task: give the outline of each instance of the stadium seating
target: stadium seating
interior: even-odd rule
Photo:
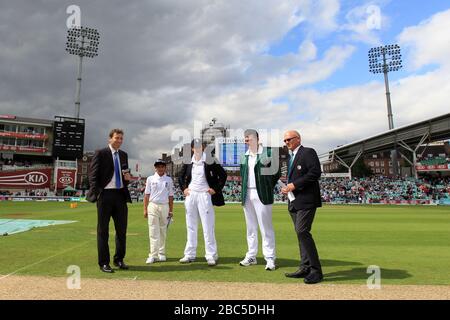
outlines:
[[[428,177],[417,180],[413,178],[391,178],[383,176],[374,176],[366,178],[325,178],[320,180],[322,199],[325,203],[375,203],[387,200],[392,201],[431,200],[450,199],[450,177],[436,178]],[[227,181],[223,191],[225,201],[230,202],[240,202],[241,181]],[[133,198],[142,201],[145,188],[145,179],[130,182],[129,188]],[[174,184],[175,186],[174,201],[184,201],[184,196],[175,178]],[[275,186],[275,202],[287,202],[286,196],[281,193],[280,186]]]

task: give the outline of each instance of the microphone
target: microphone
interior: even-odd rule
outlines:
[[[122,164],[121,168],[122,170],[122,172],[123,174],[130,173],[130,169],[128,168],[127,164]]]

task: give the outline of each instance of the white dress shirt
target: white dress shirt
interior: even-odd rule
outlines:
[[[300,144],[292,153],[291,155],[292,159],[296,159],[295,158],[295,157],[298,151],[301,146]],[[293,161],[295,160],[291,160]]]
[[[169,196],[174,196],[174,191],[173,180],[165,174],[163,176],[159,176],[159,174],[155,172],[155,174],[147,178],[146,183],[145,194],[150,194],[149,202],[157,204],[168,204],[169,200]]]
[[[111,180],[106,186],[104,189],[116,189],[116,178],[115,171],[114,173]],[[109,145],[112,155],[113,167],[114,169],[114,154],[116,151],[119,152],[119,150],[115,150],[111,145]],[[120,185],[123,187],[123,184],[121,171],[121,167],[119,167],[119,171],[120,173],[119,178],[121,181]],[[117,154],[119,166],[120,166],[120,155],[118,153],[118,156]]]
[[[206,179],[204,166],[205,166],[206,155],[207,154],[203,153],[201,159],[198,161],[195,160],[195,156],[192,157],[192,172],[191,174],[192,178],[190,183],[188,187],[190,190],[198,192],[206,192],[209,190],[209,186]]]
[[[258,154],[262,154],[263,150],[263,149],[262,145],[259,145],[258,148],[257,153],[255,154],[250,151],[250,149],[247,150],[246,155],[248,155],[248,181],[247,188],[256,188],[256,182],[254,169],[256,164]]]

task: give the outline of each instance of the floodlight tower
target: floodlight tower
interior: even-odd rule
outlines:
[[[388,79],[388,72],[397,71],[402,67],[402,62],[401,58],[400,47],[396,44],[394,45],[389,45],[371,48],[368,53],[369,65],[369,71],[375,74],[378,73],[383,73],[385,82],[387,104],[388,120],[389,130],[393,130],[394,126],[391,103]],[[397,176],[398,172],[397,163],[397,153],[395,148],[391,153],[391,158],[394,176]]]
[[[81,83],[82,63],[83,57],[88,57],[92,58],[98,55],[99,34],[97,30],[95,29],[84,27],[73,27],[68,30],[66,47],[66,51],[70,54],[76,55],[79,57],[78,64],[78,73],[76,91],[76,95],[75,104],[76,112],[75,117],[79,120],[80,110],[80,99]]]

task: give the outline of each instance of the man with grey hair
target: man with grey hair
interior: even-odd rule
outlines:
[[[314,284],[323,281],[323,275],[319,258],[315,243],[310,232],[315,215],[317,207],[321,207],[321,199],[319,181],[321,173],[320,161],[314,149],[305,147],[301,145],[301,136],[296,130],[291,130],[284,133],[284,142],[291,153],[289,161],[287,179],[288,184],[281,190],[283,194],[289,195],[288,207],[296,232],[299,244],[301,262],[298,270],[294,272],[285,274],[286,277],[295,278],[304,278],[305,284]]]

